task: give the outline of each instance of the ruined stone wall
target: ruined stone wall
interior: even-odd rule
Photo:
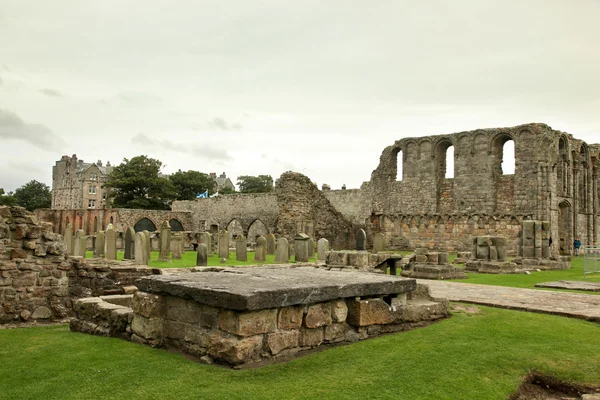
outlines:
[[[321,192],[334,207],[338,211],[347,219],[354,224],[363,226],[370,215],[371,208],[369,203],[365,197],[366,190],[362,189],[350,189],[346,190],[326,190]]]
[[[82,182],[77,179],[77,171],[78,161],[76,157],[64,157],[53,166],[52,177],[53,175],[52,190],[52,209],[73,209],[82,207],[82,201],[83,189]]]

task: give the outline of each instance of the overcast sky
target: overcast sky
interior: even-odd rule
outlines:
[[[76,155],[87,162],[108,161],[116,165],[124,159],[144,154],[163,161],[165,173],[189,169],[227,174],[234,182],[238,175],[271,174],[275,179],[287,169],[303,173],[319,184],[357,189],[376,167],[383,149],[398,139],[541,121],[593,144],[600,141],[600,0],[390,0],[365,1],[351,0],[238,0],[145,0],[0,0],[0,187],[11,191],[34,178],[51,185],[52,166],[63,155]]]

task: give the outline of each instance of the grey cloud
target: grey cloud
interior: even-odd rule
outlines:
[[[158,148],[174,152],[185,154],[191,154],[209,159],[224,161],[232,160],[232,158],[225,149],[216,148],[209,145],[197,146],[199,145],[188,143],[179,143],[165,139],[155,139],[144,133],[139,133],[130,140],[132,144],[140,145],[145,147]]]
[[[243,128],[241,124],[237,123],[231,123],[220,117],[216,117],[209,121],[204,124],[200,124],[198,123],[192,124],[191,129],[198,131],[204,130],[235,131],[241,131]]]
[[[59,91],[52,89],[40,89],[39,92],[47,96],[52,97],[63,97],[63,96]]]
[[[0,109],[0,138],[13,139],[22,140],[42,149],[50,151],[59,151],[66,143],[50,129],[44,125],[27,123],[24,121],[15,113],[5,109]]]

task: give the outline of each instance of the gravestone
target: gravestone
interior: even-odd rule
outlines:
[[[221,230],[218,235],[218,254],[220,258],[225,258],[226,260],[229,256],[229,234],[227,230]]]
[[[171,242],[171,246],[172,258],[175,259],[180,259],[182,258],[183,248],[183,234],[180,232],[176,232],[172,234]]]
[[[377,253],[381,252],[385,250],[385,238],[383,234],[384,233],[375,233],[373,236],[373,253]]]
[[[76,256],[80,256],[85,258],[86,247],[87,239],[85,235],[84,236],[84,231],[80,229],[75,234],[73,244],[73,255]]]
[[[197,253],[196,266],[207,266],[208,256],[208,248],[206,244],[204,243],[200,243],[198,244]]]
[[[309,252],[309,238],[307,234],[302,233],[297,235],[294,239],[295,262],[308,262]]]
[[[95,257],[100,258],[104,258],[105,248],[105,232],[101,230],[97,232],[96,237],[94,253]]]
[[[135,259],[134,252],[135,254],[135,231],[132,227],[128,227],[130,228],[127,228],[125,234],[124,255],[124,259],[131,260],[131,259]]]
[[[308,257],[311,258],[315,257],[315,241],[311,238],[309,238],[308,241]]]
[[[105,235],[106,243],[106,251],[105,258],[109,260],[116,260],[117,257],[116,244],[117,239],[115,231],[112,224],[109,224],[106,231]]]
[[[144,230],[143,233],[146,238],[145,242],[144,243],[144,249],[146,253],[146,257],[148,261],[148,263],[151,259],[151,240],[150,233],[148,230]]]
[[[247,241],[244,235],[239,235],[236,239],[236,260],[239,261],[247,261]]]
[[[361,251],[367,250],[366,249],[366,235],[365,230],[361,229],[357,231],[356,238],[356,250]]]
[[[262,262],[266,261],[266,255],[267,241],[265,237],[261,236],[259,236],[256,240],[255,257],[254,261],[257,261]]]
[[[325,261],[327,252],[329,251],[329,242],[326,238],[322,238],[318,240],[317,245],[317,259],[320,261]]]
[[[66,254],[69,255],[74,255],[73,251],[74,239],[74,233],[72,224],[69,222],[66,227],[64,231],[63,236],[66,248]]]
[[[277,240],[277,244],[275,256],[275,263],[289,263],[289,244],[287,239],[283,237],[282,237]]]
[[[200,235],[200,242],[198,243],[204,243],[206,246],[208,255],[212,254],[212,235],[208,232],[202,232]]]
[[[161,225],[160,236],[160,251],[158,261],[166,262],[170,261],[170,251],[171,233],[171,229],[170,225],[168,221],[164,221]]]
[[[274,234],[271,233],[266,236],[266,254],[270,254],[271,255],[275,254],[276,244],[276,240]]]
[[[149,261],[148,254],[147,256],[148,238],[144,232],[136,232],[134,239],[134,245],[135,249],[134,252],[135,260],[136,264],[144,265],[148,265]]]

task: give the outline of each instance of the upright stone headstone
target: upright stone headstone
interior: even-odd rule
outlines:
[[[271,255],[275,254],[276,248],[276,240],[274,234],[271,233],[266,236],[266,253]]]
[[[366,243],[367,245],[366,239],[366,235],[365,230],[361,229],[357,231],[356,238],[356,250],[357,250],[361,251],[366,250]]]
[[[96,237],[94,253],[95,257],[100,258],[104,258],[105,252],[105,232],[101,230],[97,232]]]
[[[212,235],[208,232],[202,232],[200,238],[200,243],[204,243],[206,246],[208,255],[212,254]]]
[[[239,235],[236,239],[236,260],[239,261],[247,261],[247,241],[244,235]]]
[[[124,254],[124,259],[131,260],[131,259],[135,259],[135,233],[134,228],[130,227],[128,228],[127,228],[125,233]]]
[[[385,247],[385,238],[383,234],[384,233],[375,233],[373,236],[373,253],[378,253],[384,251]]]
[[[170,225],[168,221],[164,221],[161,225],[160,236],[160,251],[158,261],[166,262],[170,261],[170,251],[171,245],[170,247],[171,237],[171,229]]]
[[[308,257],[311,258],[315,257],[315,241],[311,238],[309,238],[308,241]]]
[[[106,251],[105,258],[109,260],[117,260],[117,252],[116,248],[117,236],[112,224],[109,224],[106,231],[105,235],[106,241]]]
[[[266,260],[266,255],[267,241],[265,237],[261,236],[259,236],[256,240],[255,257],[254,261],[263,262],[267,261]]]
[[[222,230],[219,232],[218,239],[218,254],[220,258],[225,258],[226,260],[229,256],[229,234],[227,230]]]
[[[183,234],[180,232],[176,232],[172,234],[171,241],[171,248],[172,258],[175,259],[180,259],[182,258],[183,248]]]
[[[69,255],[74,255],[73,249],[74,245],[74,233],[72,224],[69,222],[66,227],[63,233],[63,236],[66,248],[66,254]]]
[[[151,240],[150,233],[148,230],[144,230],[143,233],[146,238],[145,242],[144,243],[144,249],[146,253],[146,257],[148,261],[148,263],[151,259]]]
[[[307,234],[302,233],[297,235],[294,239],[295,262],[308,262],[309,246],[308,242],[309,238]]]
[[[148,265],[149,259],[147,255],[148,239],[144,232],[136,232],[134,240],[135,252],[134,250],[135,260],[136,264]]]
[[[318,240],[317,245],[317,259],[320,261],[325,261],[327,252],[329,251],[329,242],[326,238],[322,238]]]
[[[200,243],[198,244],[197,253],[196,266],[207,266],[208,256],[208,248],[206,244],[204,243]]]
[[[80,256],[85,258],[87,239],[82,228],[75,233],[73,244],[73,255],[76,256]]]
[[[283,237],[282,237],[277,240],[277,244],[275,256],[275,263],[289,263],[289,244],[287,239]]]

